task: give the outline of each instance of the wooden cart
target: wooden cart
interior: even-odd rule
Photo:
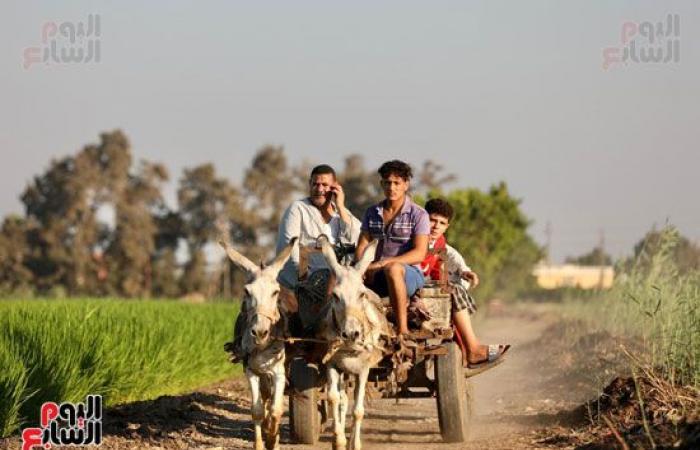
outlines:
[[[400,348],[398,341],[390,342],[384,357],[376,367],[371,369],[367,387],[367,395],[371,398],[435,398],[441,434],[445,442],[464,442],[468,436],[473,409],[472,387],[468,379],[471,374],[463,368],[462,350],[454,339],[451,321],[451,298],[443,283],[428,283],[421,291],[420,295],[430,312],[430,321],[423,323],[421,329],[413,332],[412,337],[417,346],[409,348]],[[307,363],[305,357],[294,357],[290,363],[289,382],[290,427],[296,443],[314,444],[318,441],[322,427],[328,416],[325,393],[325,371],[321,365]],[[302,248],[300,256],[300,279],[306,277],[306,264],[309,255],[314,249]],[[347,391],[353,390],[353,379],[344,383]],[[385,297],[384,302],[388,306],[389,299]]]

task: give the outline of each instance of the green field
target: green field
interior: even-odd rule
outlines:
[[[87,394],[102,394],[106,406],[137,400],[151,399],[161,395],[181,393],[211,382],[215,382],[240,373],[240,366],[232,366],[222,346],[230,338],[238,306],[233,304],[190,304],[168,301],[136,301],[93,299],[70,300],[0,300],[0,438],[13,433],[24,423],[37,422],[41,403],[45,401],[82,401]]]
[[[652,254],[645,254],[626,270],[618,272],[617,278],[612,289],[584,300],[574,298],[559,305],[558,310],[565,320],[585,324],[586,334],[604,330],[614,336],[623,336],[632,339],[635,344],[633,349],[629,347],[631,363],[648,367],[672,384],[691,386],[696,389],[700,389],[700,273],[696,270],[681,274],[672,257],[672,251],[678,240],[677,232],[671,227],[663,231],[660,249]],[[572,332],[571,341],[581,337]]]

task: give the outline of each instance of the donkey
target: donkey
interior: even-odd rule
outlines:
[[[340,265],[328,240],[324,235],[319,240],[324,255],[337,279],[331,293],[330,306],[321,326],[319,336],[337,345],[332,345],[325,359],[327,374],[327,389],[334,425],[334,449],[338,450],[346,448],[345,421],[348,400],[344,388],[343,375],[356,376],[353,415],[354,419],[351,444],[351,449],[361,450],[361,426],[364,414],[364,402],[366,386],[370,368],[374,367],[383,357],[387,339],[393,335],[392,328],[389,324],[376,294],[364,286],[363,275],[374,258],[378,241],[371,242],[358,262],[353,267]]]
[[[247,281],[241,314],[246,314],[246,326],[242,333],[242,349],[245,372],[250,386],[252,401],[252,416],[255,427],[255,450],[263,450],[263,428],[265,432],[265,448],[270,449],[279,449],[279,428],[283,411],[283,403],[285,383],[285,344],[283,339],[287,329],[287,319],[278,306],[280,287],[277,281],[277,276],[289,257],[296,242],[296,238],[281,252],[269,266],[257,266],[233,248],[225,235],[219,242],[235,265],[247,273]]]

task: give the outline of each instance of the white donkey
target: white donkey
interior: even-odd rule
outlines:
[[[334,428],[334,449],[338,450],[346,448],[345,420],[348,404],[342,377],[346,375],[352,375],[356,377],[351,448],[355,450],[361,450],[361,426],[364,414],[364,402],[366,385],[370,368],[374,367],[383,357],[387,340],[393,333],[376,294],[364,286],[363,275],[374,258],[378,242],[374,241],[368,245],[361,259],[352,267],[340,265],[328,240],[322,237],[319,241],[325,257],[336,276],[336,283],[332,291],[331,305],[321,328],[320,337],[338,344],[332,347],[326,357],[328,400],[331,406]]]
[[[248,278],[244,290],[245,294],[243,302],[247,316],[247,325],[242,332],[242,347],[245,371],[251,389],[252,405],[252,416],[255,427],[255,450],[263,450],[263,427],[265,431],[265,448],[270,449],[279,449],[279,428],[283,411],[283,403],[285,383],[285,345],[283,339],[286,332],[287,322],[277,305],[280,288],[276,277],[289,257],[296,240],[295,238],[276,258],[269,266],[257,266],[233,248],[226,237],[222,237],[220,244],[226,251],[232,262],[247,273]]]

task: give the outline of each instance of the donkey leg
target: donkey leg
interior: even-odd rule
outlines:
[[[274,368],[272,398],[271,403],[269,423],[269,427],[267,431],[266,442],[266,446],[268,450],[274,450],[279,448],[279,431],[281,420],[283,413],[283,407],[285,380],[284,358]]]
[[[340,398],[340,404],[339,408],[340,416],[340,421],[343,432],[345,434],[347,416],[348,404],[348,398],[346,390],[346,383],[345,381],[348,375],[340,373],[340,378],[339,390]]]
[[[255,450],[264,450],[262,435],[262,424],[265,414],[263,402],[260,389],[260,378],[251,371],[247,369],[246,374],[250,386],[251,394],[251,412],[254,423],[255,435]]]
[[[347,441],[344,433],[344,429],[342,426],[340,414],[340,396],[339,389],[340,379],[339,372],[334,368],[329,366],[327,372],[328,386],[328,400],[330,404],[332,413],[334,430],[334,437],[333,450],[340,450],[345,449]]]
[[[354,421],[353,426],[351,446],[352,450],[361,450],[361,428],[364,415],[364,405],[366,386],[369,372],[369,368],[365,368],[357,377],[357,383],[355,387],[354,409],[353,412]]]

